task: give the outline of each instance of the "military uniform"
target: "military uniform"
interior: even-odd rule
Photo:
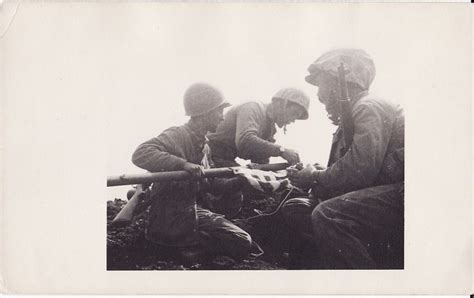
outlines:
[[[268,104],[264,104],[259,102],[248,102],[232,107],[226,114],[224,120],[219,126],[216,132],[208,135],[210,146],[212,150],[212,158],[217,167],[230,166],[237,166],[235,159],[237,157],[250,160],[255,163],[268,163],[269,157],[280,155],[280,146],[276,145],[274,137],[276,131],[275,122],[268,117],[267,110]]]
[[[298,231],[317,245],[319,256],[319,267],[331,269],[368,269],[380,267],[403,268],[404,205],[404,117],[402,108],[364,91],[350,99],[350,113],[354,128],[353,139],[346,145],[344,126],[340,124],[334,136],[327,170],[318,170],[314,173],[315,183],[312,188],[312,195],[308,198],[298,198],[290,200],[285,204],[282,211],[289,226]],[[371,58],[359,50],[344,49],[326,53],[309,67],[310,73],[334,71],[342,60],[350,67],[349,80],[367,90],[376,74]],[[306,80],[313,83],[311,75]]]
[[[244,257],[249,253],[251,245],[250,235],[226,219],[221,214],[217,214],[197,205],[197,200],[206,195],[207,190],[199,183],[195,181],[178,181],[174,182],[154,183],[151,190],[152,203],[150,211],[149,225],[146,230],[146,235],[149,240],[163,245],[176,246],[188,246],[200,243],[214,251],[215,253],[229,255],[233,257]],[[205,136],[200,134],[198,129],[190,123],[181,126],[169,128],[158,136],[140,145],[133,154],[132,160],[135,165],[152,172],[182,170],[185,163],[206,164],[208,156],[203,151],[207,146]]]
[[[210,145],[212,149],[214,163],[219,167],[234,166],[238,165],[235,160],[237,157],[248,160],[254,163],[264,164],[269,162],[270,157],[281,156],[283,151],[281,146],[275,144],[276,122],[281,126],[285,126],[295,120],[304,120],[309,118],[308,110],[310,103],[309,97],[303,92],[295,88],[283,88],[277,91],[272,98],[272,103],[266,104],[254,101],[248,102],[232,107],[226,114],[223,121],[218,127],[216,132],[209,135]],[[288,103],[294,104],[300,107],[302,113],[294,119],[289,119],[293,116],[291,111],[286,110]],[[275,113],[274,104],[275,101],[284,102],[284,106]],[[277,112],[282,112],[286,118],[284,122],[280,123],[282,115],[276,116]]]
[[[320,250],[322,265],[328,268],[372,268],[377,265],[369,252],[370,246],[389,245],[391,241],[398,241],[398,246],[403,239],[404,182],[403,184],[404,121],[403,110],[389,103],[365,93],[353,104],[352,113],[355,129],[354,139],[350,146],[344,143],[343,131],[340,126],[334,135],[328,168],[318,172],[317,184],[313,188],[314,198],[297,198],[288,201],[283,208],[283,212],[290,226],[314,238]],[[319,200],[325,200],[319,204]]]

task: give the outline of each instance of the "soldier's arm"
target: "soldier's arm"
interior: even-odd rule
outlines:
[[[241,109],[237,117],[236,126],[236,133],[235,144],[240,156],[247,159],[256,160],[264,160],[272,156],[279,156],[280,152],[279,146],[263,139],[258,136],[259,127],[263,124],[264,119],[260,114],[256,103],[250,103],[241,107]]]
[[[132,162],[137,166],[151,172],[183,170],[186,160],[173,154],[177,151],[178,144],[180,137],[176,131],[172,130],[167,130],[158,136],[147,141],[138,146],[132,156]]]

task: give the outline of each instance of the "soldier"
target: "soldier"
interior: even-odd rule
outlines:
[[[146,230],[146,236],[148,240],[162,245],[180,247],[201,247],[211,253],[230,256],[236,259],[241,259],[248,255],[251,247],[251,239],[250,235],[220,215],[203,208],[196,203],[200,198],[213,190],[213,183],[200,183],[198,179],[186,181],[159,183],[154,183],[151,191],[152,203],[150,211],[149,224]],[[169,128],[156,137],[140,145],[133,154],[132,160],[135,165],[151,172],[185,170],[198,178],[203,174],[203,169],[212,165],[209,159],[209,148],[207,144],[206,133],[215,131],[219,122],[223,119],[223,109],[231,105],[224,100],[220,91],[210,85],[202,83],[196,83],[188,88],[184,96],[184,106],[186,114],[191,119],[187,123],[181,126]],[[232,189],[236,185],[228,179],[229,185],[222,186],[222,180],[219,184],[221,188]]]
[[[233,107],[226,114],[224,120],[218,127],[217,132],[209,134],[208,136],[212,150],[213,160],[217,166],[238,166],[234,158],[238,157],[249,160],[253,163],[268,163],[271,156],[280,156],[292,164],[299,162],[299,157],[296,151],[275,144],[274,136],[276,132],[276,126],[286,129],[286,125],[293,123],[297,119],[307,119],[310,100],[302,91],[294,88],[286,88],[277,92],[273,97],[271,103],[264,104],[259,102],[249,102]]]
[[[329,118],[339,126],[334,136],[327,169],[308,165],[304,169],[290,173],[291,182],[298,186],[312,189],[312,195],[308,198],[298,198],[289,200],[283,208],[283,213],[289,226],[302,233],[300,234],[315,243],[320,257],[318,266],[330,269],[367,269],[384,267],[395,268],[403,268],[404,198],[404,116],[401,108],[367,92],[375,76],[375,69],[372,59],[364,51],[356,49],[340,49],[327,52],[310,65],[306,81],[318,87],[318,98],[327,110]],[[347,71],[346,77],[348,94],[350,99],[347,114],[339,102],[341,91],[338,79],[338,69],[342,61]],[[387,256],[395,250],[396,255]],[[397,262],[389,264],[395,258]]]

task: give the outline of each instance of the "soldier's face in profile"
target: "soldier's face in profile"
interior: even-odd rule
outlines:
[[[337,90],[338,86],[336,78],[329,76],[323,75],[317,80],[318,92],[318,97],[320,102],[324,105],[329,119],[336,125],[338,121],[338,111],[336,103],[337,103]]]
[[[330,105],[337,99],[336,97],[337,85],[337,81],[335,77],[325,75],[321,75],[318,79],[317,81],[318,91],[318,97],[320,102],[325,105],[325,106]]]
[[[304,111],[301,107],[295,104],[288,103],[285,110],[285,116],[283,121],[285,125],[293,123],[296,120],[302,118]]]
[[[206,123],[207,123],[207,131],[211,132],[215,132],[220,122],[224,119],[223,114],[224,107],[219,107],[215,109],[204,115]]]
[[[298,105],[283,101],[279,101],[275,103],[274,116],[274,120],[276,124],[279,128],[292,123],[296,120],[302,117],[305,111]]]

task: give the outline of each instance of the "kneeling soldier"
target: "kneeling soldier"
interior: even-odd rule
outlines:
[[[181,247],[192,247],[197,245],[205,248],[210,253],[230,256],[236,259],[245,258],[251,250],[251,239],[250,235],[229,221],[222,215],[203,208],[197,203],[201,197],[212,191],[212,180],[208,183],[202,183],[197,179],[187,181],[154,183],[151,192],[152,202],[146,236],[148,240],[163,245]],[[207,84],[197,83],[188,88],[184,96],[184,106],[186,115],[191,117],[188,123],[181,126],[169,128],[156,137],[140,145],[133,154],[132,160],[135,165],[152,172],[185,170],[197,178],[202,175],[203,169],[211,166],[208,156],[210,151],[207,144],[206,133],[215,131],[219,122],[223,119],[223,109],[231,105],[224,100],[220,91]],[[235,185],[232,180],[225,180],[230,182],[229,188]],[[225,188],[220,180],[220,188]]]

